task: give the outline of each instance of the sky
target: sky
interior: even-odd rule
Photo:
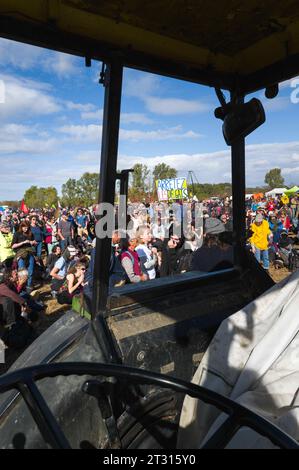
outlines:
[[[92,68],[86,68],[84,59],[0,38],[0,165],[1,171],[0,200],[20,200],[31,185],[42,187],[55,186],[60,194],[62,184],[69,178],[78,178],[85,172],[99,172],[104,88],[98,82],[101,66],[100,62],[92,61]],[[178,176],[187,176],[191,169],[200,183],[231,182],[230,148],[226,145],[222,135],[222,122],[214,117],[214,110],[219,104],[212,88],[129,69],[124,69],[118,164],[118,169],[130,168],[136,163],[144,163],[151,169],[158,163],[164,162],[178,170]],[[281,168],[286,184],[299,184],[299,125],[299,79],[282,83],[278,97],[273,100],[266,100],[262,90],[252,95],[262,100],[266,111],[266,123],[246,139],[246,186],[263,185],[266,172],[275,167]]]

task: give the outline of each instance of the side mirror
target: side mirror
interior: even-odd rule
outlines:
[[[234,106],[230,105],[229,112],[225,115],[222,128],[223,130],[223,135],[227,145],[231,145],[239,139],[244,138],[265,122],[266,118],[264,109],[262,104],[257,98],[252,98],[249,102]]]

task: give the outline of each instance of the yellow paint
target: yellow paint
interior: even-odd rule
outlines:
[[[299,7],[294,8],[295,3],[290,1],[275,5],[275,16],[281,25],[285,25],[285,31],[274,32],[260,40],[261,32],[254,28],[252,21],[248,23],[248,37],[240,31],[240,38],[244,41],[252,40],[252,45],[235,53],[230,52],[238,48],[238,35],[233,43],[225,42],[223,49],[227,54],[213,52],[220,40],[211,40],[209,47],[200,46],[201,31],[192,30],[192,34],[185,33],[186,40],[180,40],[169,37],[150,30],[151,23],[146,17],[142,17],[142,9],[138,9],[139,18],[124,12],[122,16],[123,22],[116,19],[87,11],[89,2],[61,0],[1,0],[0,7],[0,13],[28,22],[30,28],[30,18],[34,22],[41,23],[46,26],[49,22],[60,31],[80,36],[104,44],[115,45],[117,49],[138,51],[161,60],[168,60],[191,67],[214,71],[221,73],[245,75],[254,72],[283,59],[289,54],[299,53]],[[215,29],[215,39],[219,35],[221,15],[217,9],[217,5],[226,14],[225,21],[231,21],[232,29],[238,27],[238,20],[243,25],[246,18],[259,8],[267,21],[272,19],[273,14],[272,10],[267,11],[259,2],[246,2],[246,7],[238,6],[240,2],[232,2],[231,11],[221,2],[206,2],[206,7],[210,19],[215,15],[215,22],[211,20],[209,33]],[[107,2],[95,4],[97,9],[107,15],[121,6],[120,2],[111,0],[107,8]],[[181,18],[177,17],[177,22],[170,25],[172,35],[177,30],[184,37],[180,29]],[[153,2],[153,14],[158,10],[159,2]],[[190,36],[197,40],[190,44]],[[177,7],[174,1],[168,4]],[[182,2],[177,2],[182,10]],[[139,22],[142,26],[133,26]],[[163,18],[166,24],[168,18]],[[193,2],[193,9],[197,3]],[[199,3],[203,9],[203,2]],[[284,16],[280,17],[280,10]],[[206,44],[203,38],[202,43]]]

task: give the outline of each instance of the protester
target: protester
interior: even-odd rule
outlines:
[[[64,251],[64,249],[68,246],[73,244],[74,234],[74,230],[72,222],[68,220],[68,216],[66,211],[63,211],[62,214],[61,219],[58,223],[58,234],[60,242],[61,250]]]
[[[33,330],[27,318],[28,314],[28,307],[25,300],[13,290],[5,284],[5,272],[0,270],[0,322],[4,328],[4,332],[1,337],[1,339],[7,347],[18,349],[24,348],[28,343],[28,342],[34,338]]]
[[[88,238],[87,222],[88,220],[87,215],[84,214],[82,208],[79,208],[77,211],[77,216],[76,214],[75,222],[77,226],[77,233],[79,237],[82,237],[84,233]]]
[[[68,270],[78,251],[72,246],[68,246],[65,250],[60,258],[56,262],[53,268],[50,273],[50,275],[52,278],[52,282],[51,286],[52,292],[52,296],[55,297],[63,284],[67,275]]]
[[[18,232],[14,233],[12,244],[12,249],[16,251],[16,259],[18,268],[28,268],[28,273],[27,290],[29,293],[32,291],[32,287],[34,267],[35,262],[34,258],[35,248],[37,244],[31,232],[29,222],[21,222]]]
[[[46,219],[45,228],[46,235],[45,236],[45,241],[47,248],[47,253],[49,256],[52,252],[55,246],[57,246],[57,237],[56,239],[57,233],[57,224],[54,216],[50,216],[49,220],[48,218]]]
[[[251,245],[251,250],[258,262],[263,264],[263,268],[266,270],[269,270],[269,242],[273,237],[269,227],[269,223],[265,220],[261,214],[257,214],[255,220],[251,226],[252,235],[249,240]]]
[[[130,283],[137,283],[141,281],[145,281],[148,280],[148,276],[142,273],[139,258],[137,253],[135,249],[137,245],[137,237],[133,235],[132,237],[127,236],[127,237],[121,239],[120,244],[121,252],[120,257],[121,263],[124,269],[127,276],[127,281]]]
[[[12,248],[13,236],[10,225],[5,221],[4,221],[0,223],[0,263],[5,265],[7,267],[11,267],[15,254],[15,253]]]
[[[85,281],[84,280],[86,270],[86,266],[81,262],[75,264],[69,269],[64,282],[62,286],[61,286],[57,295],[57,299],[58,303],[63,304],[67,304],[72,305],[72,298],[76,295],[80,294],[84,286]]]
[[[46,234],[46,233],[42,225],[37,224],[37,220],[38,220],[36,215],[31,215],[30,220],[31,224],[30,229],[35,241],[36,241],[35,249],[36,251],[36,255],[40,263],[42,259],[42,255],[43,241]]]
[[[154,279],[156,276],[156,272],[155,267],[157,264],[157,249],[151,247],[151,242],[153,238],[152,234],[149,228],[145,226],[140,226],[137,231],[137,240],[138,244],[136,248],[136,251],[139,257],[141,265],[142,272],[147,275],[150,279]]]

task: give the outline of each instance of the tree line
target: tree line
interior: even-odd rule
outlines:
[[[48,187],[42,187],[32,186],[26,190],[23,198],[27,206],[33,208],[57,208],[60,202],[62,207],[81,206],[88,207],[98,202],[98,195],[99,175],[96,173],[91,173],[85,172],[79,179],[69,178],[62,186],[61,196],[59,197],[56,188],[52,186]],[[156,186],[155,181],[159,179],[177,178],[177,170],[164,163],[161,163],[156,165],[152,171],[145,164],[135,164],[129,182],[129,198],[132,202],[146,200],[156,200]],[[188,187],[190,195],[195,196],[200,200],[215,196],[222,197],[231,196],[232,192],[232,187],[231,183],[224,182],[215,184],[203,183],[194,183]],[[266,186],[260,186],[246,189],[246,193],[251,193],[264,192],[275,187],[280,187],[284,185],[284,179],[279,168],[275,168],[266,173],[265,178]],[[18,202],[14,200],[14,204],[6,204],[12,207],[18,207]],[[12,201],[3,201],[3,204],[7,203]]]

